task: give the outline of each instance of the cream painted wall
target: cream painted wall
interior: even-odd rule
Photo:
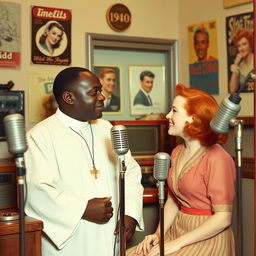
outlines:
[[[225,18],[229,16],[247,12],[253,12],[253,3],[250,3],[238,6],[225,9],[223,7],[223,0],[179,0],[179,33],[180,53],[179,57],[180,61],[180,82],[186,84],[184,85],[189,85],[189,79],[188,60],[189,56],[188,47],[188,36],[187,29],[188,25],[194,24],[214,19],[217,19],[218,41],[219,73],[219,80],[220,92],[219,96],[215,97],[220,104],[222,99],[228,95],[228,90],[227,92],[228,84],[227,70],[226,43],[226,31]],[[253,93],[242,93],[241,110],[239,115],[244,116],[253,116]]]
[[[21,65],[20,69],[0,69],[0,83],[5,83],[10,80],[13,80],[15,84],[14,90],[25,90],[26,94],[25,106],[26,124],[27,130],[35,124],[28,122],[29,109],[28,94],[28,88],[29,74],[34,73],[57,73],[64,68],[60,66],[40,65],[31,64],[31,5],[41,6],[56,7],[72,10],[72,66],[85,66],[86,53],[85,44],[85,33],[95,33],[119,35],[157,38],[178,39],[179,32],[178,25],[178,0],[138,0],[123,0],[119,1],[107,0],[64,0],[60,1],[56,0],[10,0],[8,1],[21,4],[21,39],[22,43],[21,54]],[[113,31],[108,25],[105,17],[108,7],[118,2],[125,4],[130,10],[132,14],[132,22],[127,31],[120,33]],[[0,142],[0,158],[5,158],[9,156],[5,142]]]
[[[110,0],[95,0],[91,1],[87,0],[61,0],[63,1],[53,0],[36,1],[30,0],[12,0],[12,2],[21,3],[21,25],[22,29],[21,34],[22,38],[21,61],[21,69],[1,69],[1,83],[5,83],[9,80],[13,80],[15,84],[14,89],[22,89],[26,90],[28,87],[28,76],[30,73],[47,72],[58,72],[65,67],[60,66],[40,65],[31,64],[30,57],[31,59],[31,5],[57,7],[72,10],[72,65],[81,66],[85,66],[86,53],[85,44],[85,32],[96,33],[131,36],[150,37],[174,39],[178,39],[178,0],[171,1],[165,0],[141,0],[139,1],[135,0],[117,1],[125,4],[130,10],[132,14],[132,23],[126,32],[120,33],[113,31],[107,24],[105,16],[107,8],[117,2]],[[26,115],[28,109],[26,105]]]

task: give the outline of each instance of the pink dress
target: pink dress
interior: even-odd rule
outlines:
[[[236,170],[234,162],[230,155],[219,145],[216,144],[208,148],[200,148],[183,167],[179,173],[176,171],[179,164],[181,154],[184,149],[183,145],[177,146],[173,151],[171,157],[171,167],[168,178],[168,186],[172,197],[179,206],[180,210],[178,212],[170,229],[165,236],[165,241],[174,240],[184,234],[198,227],[210,217],[211,213],[222,211],[228,212],[232,211],[232,207],[234,196],[234,185],[236,174]],[[235,252],[233,234],[231,227],[229,227],[216,235],[210,238],[184,247],[174,253],[167,255],[174,256],[234,256]],[[127,256],[134,255],[134,248],[128,251]]]

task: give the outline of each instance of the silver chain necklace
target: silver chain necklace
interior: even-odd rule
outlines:
[[[91,151],[89,146],[86,140],[81,134],[76,131],[71,127],[69,127],[69,128],[83,139],[86,144],[87,148],[91,158],[92,162],[92,170],[90,170],[90,173],[95,176],[93,177],[96,179],[99,177],[97,176],[100,172],[100,170],[97,170],[95,166],[94,149],[94,139],[91,123],[89,122],[91,132],[92,142],[92,151]]]

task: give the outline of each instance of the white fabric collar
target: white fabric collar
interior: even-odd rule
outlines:
[[[55,114],[56,118],[62,122],[65,126],[70,127],[77,131],[78,131],[82,128],[86,128],[89,124],[89,122],[87,121],[85,122],[77,120],[65,114],[58,108]]]

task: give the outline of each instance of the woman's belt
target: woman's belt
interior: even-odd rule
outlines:
[[[182,206],[181,205],[180,211],[186,214],[195,215],[213,215],[213,213],[211,209],[200,209],[190,208]]]

